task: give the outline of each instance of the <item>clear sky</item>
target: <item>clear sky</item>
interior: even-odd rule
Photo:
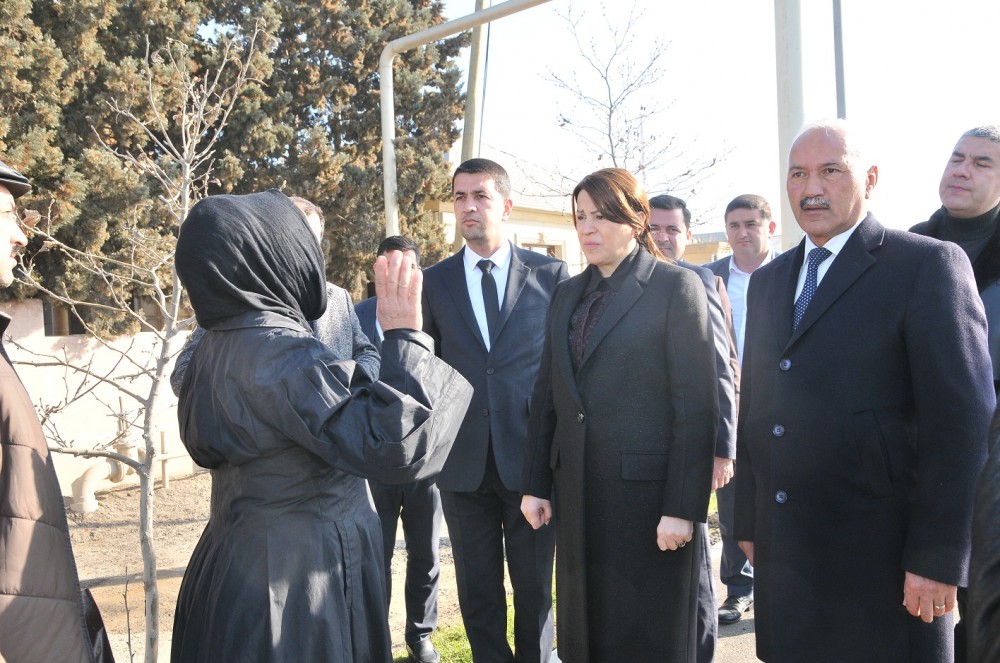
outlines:
[[[907,228],[940,206],[936,186],[957,136],[974,125],[1000,123],[1000,3],[995,0],[955,0],[935,3],[898,0],[843,0],[847,117],[868,139],[881,175],[869,207],[887,227]],[[778,214],[778,196],[784,196],[784,178],[778,164],[773,0],[717,0],[713,1],[637,0],[636,7],[644,13],[629,52],[636,62],[648,57],[656,38],[668,43],[661,79],[649,101],[661,110],[644,131],[674,137],[678,158],[668,171],[692,161],[726,154],[693,192],[683,191],[699,225],[695,232],[721,230],[724,207],[738,193],[764,194]],[[548,81],[552,72],[564,78],[583,73],[585,66],[560,15],[585,13],[580,35],[606,45],[609,25],[621,23],[627,14],[630,0],[607,0],[608,21],[602,20],[600,0],[553,1],[497,21],[491,25],[480,155],[501,161],[512,174],[519,201],[530,206],[569,207],[566,197],[531,198],[543,188],[537,181],[546,179],[567,194],[583,175],[611,164],[596,161],[558,121],[559,114],[573,110],[572,98]],[[831,0],[802,0],[806,120],[836,116]],[[445,16],[455,18],[473,12],[475,0],[445,0]],[[648,173],[646,181],[651,195],[664,191],[655,188],[675,173]]]

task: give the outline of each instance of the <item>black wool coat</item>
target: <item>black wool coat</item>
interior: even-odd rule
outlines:
[[[590,278],[589,270],[559,285],[552,301],[539,376],[533,395],[524,483],[526,494],[553,500],[557,545],[558,635],[560,658],[575,663],[693,661],[700,546],[698,539],[678,551],[659,551],[655,530],[663,514],[699,522],[706,520],[718,418],[718,386],[713,335],[708,318],[705,289],[695,272],[657,260],[641,249],[632,263],[619,266],[632,269],[590,336],[580,369],[574,376],[568,342],[569,320]]]
[[[757,656],[768,662],[829,661],[877,661],[881,663],[950,660],[952,614],[926,625],[902,607],[904,571],[952,585],[964,584],[968,577],[973,489],[986,455],[987,430],[995,402],[984,315],[968,259],[958,246],[882,227],[870,214],[855,230],[829,268],[797,330],[792,330],[793,300],[804,252],[804,243],[754,272],[750,285],[738,431],[735,537],[754,543]]]

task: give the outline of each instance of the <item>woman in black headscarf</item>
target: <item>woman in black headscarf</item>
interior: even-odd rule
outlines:
[[[399,483],[432,476],[441,469],[471,396],[471,387],[458,373],[433,356],[432,341],[419,330],[421,275],[397,254],[376,263],[379,314],[384,333],[380,382],[373,383],[350,361],[336,363],[327,348],[312,335],[308,321],[319,317],[326,307],[324,264],[320,249],[301,212],[278,190],[243,196],[214,196],[197,203],[182,226],[177,243],[176,266],[201,326],[208,330],[186,372],[178,408],[181,436],[194,461],[213,470],[212,515],[186,570],[179,594],[173,636],[172,661],[391,661],[390,642],[385,605],[379,520],[371,504],[364,477]]]
[[[695,659],[696,608],[703,530],[693,524],[706,519],[711,487],[718,409],[715,352],[704,287],[696,273],[665,261],[649,234],[649,205],[644,189],[628,171],[606,168],[586,176],[575,188],[572,199],[575,226],[589,265],[584,272],[559,284],[550,304],[541,363],[531,403],[521,511],[536,530],[554,518],[557,540],[558,637],[560,658],[575,663],[686,663]]]

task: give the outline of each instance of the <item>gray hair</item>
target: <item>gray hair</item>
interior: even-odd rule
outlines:
[[[1000,143],[1000,125],[983,125],[969,130],[962,134],[962,138],[970,137],[987,139],[993,142]]]
[[[847,158],[852,170],[858,175],[866,173],[875,163],[870,157],[868,150],[864,142],[859,136],[858,130],[850,125],[846,120],[839,118],[807,122],[796,136],[793,145],[804,135],[812,131],[823,131],[827,136],[834,135],[839,136],[844,144]]]

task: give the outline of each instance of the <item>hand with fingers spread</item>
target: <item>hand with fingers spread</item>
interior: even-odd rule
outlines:
[[[955,608],[957,596],[957,587],[929,579],[906,571],[905,576],[903,605],[912,616],[919,617],[926,623],[932,623],[934,618],[943,616]]]
[[[394,329],[409,329],[420,330],[423,325],[421,303],[422,281],[422,272],[417,268],[399,251],[391,251],[378,257],[374,266],[377,301],[377,318],[384,332]]]
[[[657,529],[657,545],[661,551],[665,551],[669,550],[674,551],[684,547],[692,538],[693,534],[693,522],[669,516],[662,516]]]

